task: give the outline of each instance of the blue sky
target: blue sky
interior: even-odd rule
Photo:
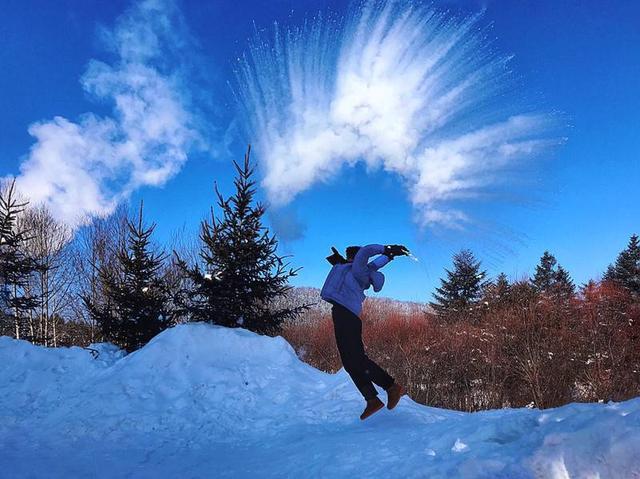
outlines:
[[[521,104],[534,111],[551,112],[559,125],[552,134],[567,140],[515,169],[506,186],[486,191],[491,195],[464,200],[462,210],[472,220],[462,230],[432,223],[426,225],[416,220],[416,204],[407,191],[405,177],[361,162],[354,166],[338,165],[330,176],[300,191],[283,209],[271,216],[283,238],[281,252],[293,255],[293,265],[304,267],[294,284],[320,286],[329,265],[323,260],[332,244],[340,247],[371,242],[408,244],[421,262],[398,260],[389,267],[385,296],[426,301],[454,252],[463,247],[472,248],[492,276],[503,270],[514,279],[532,273],[544,249],[550,250],[578,283],[599,275],[625,245],[631,233],[639,233],[640,131],[640,47],[640,5],[636,2],[455,2],[434,2],[434,8],[459,16],[486,10],[478,22],[496,55],[514,55],[510,65],[515,80],[510,86]],[[168,40],[182,42],[179,52],[156,52],[155,62],[187,57],[176,74],[172,65],[158,67],[167,86],[179,89],[184,112],[196,112],[193,129],[174,124],[162,125],[171,136],[169,153],[187,152],[158,187],[150,180],[134,182],[125,195],[134,203],[144,197],[148,219],[158,222],[158,241],[167,241],[184,229],[191,235],[213,202],[212,185],[216,180],[224,192],[229,192],[233,173],[230,159],[241,159],[247,142],[257,143],[240,130],[237,100],[231,93],[239,57],[247,51],[254,26],[269,32],[274,21],[295,26],[322,10],[340,17],[348,11],[347,1],[185,2],[176,4],[184,24]],[[28,134],[29,125],[62,116],[95,134],[80,118],[88,111],[99,117],[113,115],[109,98],[96,98],[105,86],[119,86],[108,71],[86,72],[91,58],[113,65],[113,54],[99,28],[111,29],[132,2],[54,1],[6,2],[0,24],[3,46],[0,50],[0,176],[17,175],[36,141]],[[133,51],[124,62],[134,66],[146,61],[145,53]],[[40,137],[40,161],[55,144]],[[205,148],[189,139],[189,133],[197,129]],[[57,123],[53,135],[67,131],[68,124]],[[93,95],[81,86],[81,77],[93,86]],[[266,163],[259,166],[262,177],[270,173]],[[106,190],[118,190],[119,175]],[[109,138],[117,138],[123,131],[117,128]],[[171,76],[180,74],[181,82],[174,83]]]

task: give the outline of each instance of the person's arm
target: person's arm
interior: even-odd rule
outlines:
[[[379,256],[370,262],[368,264],[369,269],[372,270],[376,271],[388,264],[388,263],[393,259],[388,256],[383,254]]]
[[[385,249],[384,245],[372,244],[363,247],[358,251],[353,261],[352,268],[352,273],[358,282],[366,286],[369,282],[369,270],[368,259],[372,256],[384,253]]]

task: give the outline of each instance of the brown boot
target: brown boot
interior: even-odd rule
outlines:
[[[400,385],[395,383],[386,390],[388,398],[387,407],[390,410],[396,407],[400,399],[406,392],[404,388]]]
[[[360,419],[363,420],[367,418],[376,412],[383,408],[384,404],[377,396],[376,397],[367,401],[367,405],[363,413],[361,414]]]

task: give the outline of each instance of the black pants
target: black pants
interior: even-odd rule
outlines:
[[[337,346],[344,368],[366,400],[372,399],[377,396],[377,392],[372,382],[385,389],[389,387],[394,383],[394,379],[366,355],[362,339],[362,323],[359,317],[346,308],[338,304],[333,304],[332,315]]]

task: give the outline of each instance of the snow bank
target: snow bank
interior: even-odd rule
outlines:
[[[395,411],[384,410],[363,423],[357,418],[364,404],[344,371],[330,376],[299,361],[290,345],[281,338],[262,337],[241,329],[229,329],[202,324],[181,325],[161,333],[144,348],[126,356],[111,345],[92,345],[93,352],[82,348],[47,349],[4,337],[0,339],[0,471],[7,477],[333,477],[604,478],[640,477],[640,398],[622,403],[600,404],[574,404],[551,410],[510,409],[468,414],[425,407],[403,398]]]

